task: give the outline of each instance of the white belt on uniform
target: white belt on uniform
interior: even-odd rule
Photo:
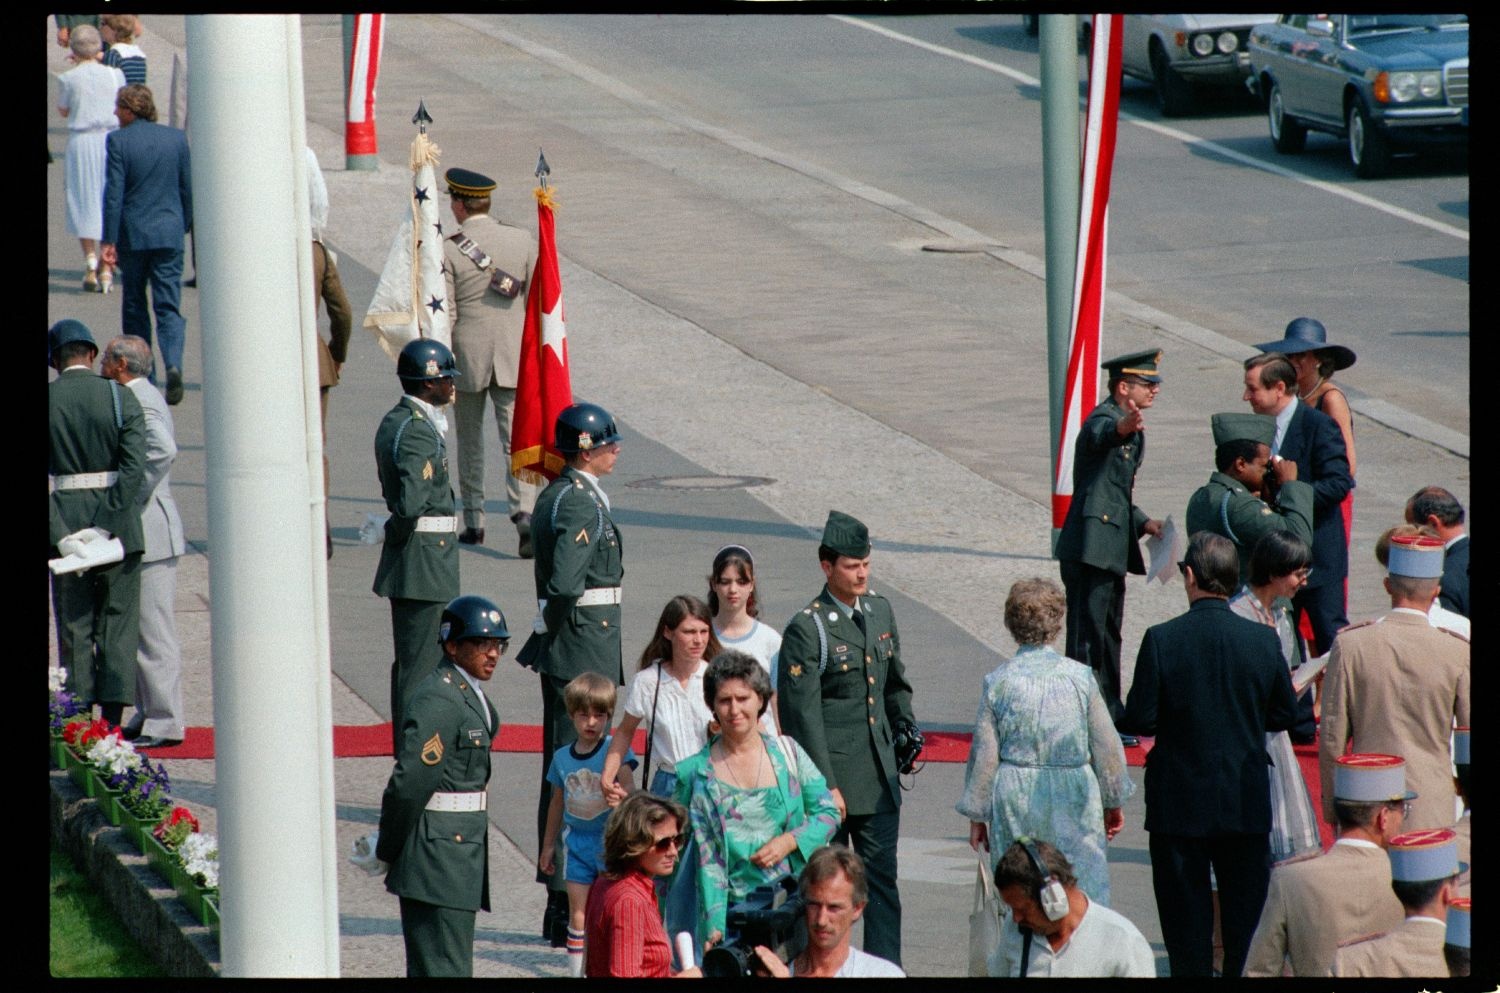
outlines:
[[[425,516],[417,519],[415,532],[451,533],[457,530],[457,516]]]
[[[117,483],[119,476],[117,471],[100,472],[68,475],[52,476],[50,480],[52,492],[69,490],[92,489],[101,489],[111,487]]]
[[[487,811],[487,792],[434,792],[426,804],[425,810],[447,812]]]
[[[577,606],[617,605],[621,603],[621,587],[613,587],[609,588],[596,588],[586,589],[576,602]]]

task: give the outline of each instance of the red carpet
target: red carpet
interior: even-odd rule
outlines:
[[[358,726],[336,726],[333,733],[335,757],[392,757],[391,724],[387,723]],[[961,764],[967,761],[972,735],[967,732],[933,732],[926,732],[923,761]],[[154,759],[210,759],[214,753],[214,732],[212,727],[192,727],[187,729],[183,743],[176,747],[151,749],[148,754]],[[492,747],[492,751],[518,753],[540,753],[542,740],[541,725],[502,724],[500,733]],[[1323,846],[1326,850],[1334,840],[1328,825],[1321,821],[1317,744],[1294,746],[1319,819]],[[1154,740],[1148,738],[1139,746],[1126,749],[1127,765],[1142,767]],[[646,748],[645,730],[637,730],[633,746],[638,754]]]

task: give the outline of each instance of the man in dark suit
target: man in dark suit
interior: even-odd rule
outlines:
[[[177,405],[184,395],[181,370],[186,326],[179,310],[184,237],[192,222],[190,166],[187,141],[183,131],[155,123],[157,114],[151,90],[142,84],[124,86],[116,95],[116,114],[122,126],[108,135],[102,256],[111,265],[119,263],[122,282],[122,333],[152,341],[152,325],[147,303],[148,281],[167,378],[165,396],[168,404]]]
[[[61,667],[66,668],[68,688],[87,708],[99,702],[103,719],[119,726],[125,706],[135,702],[140,596],[140,567],[145,545],[138,497],[146,471],[147,437],[143,410],[131,391],[92,373],[97,347],[88,328],[79,321],[65,318],[48,331],[49,362],[59,375],[48,387],[49,441],[49,527],[53,558],[66,557],[85,537],[119,538],[124,559],[76,573],[58,573],[52,580]]]
[[[915,725],[911,704],[912,688],[905,675],[899,636],[889,601],[868,588],[871,543],[865,523],[834,509],[828,516],[818,554],[826,582],[820,594],[786,624],[781,645],[777,693],[781,729],[800,743],[825,776],[842,820],[833,843],[847,843],[863,857],[868,873],[869,902],[865,913],[864,952],[901,965],[901,907],[897,881],[897,843],[901,798],[893,739],[902,728]]]
[[[498,713],[482,691],[481,683],[490,680],[510,637],[499,607],[479,596],[461,596],[445,606],[439,631],[443,661],[420,682],[403,717],[396,763],[382,799],[376,857],[390,866],[385,887],[399,897],[408,977],[471,977],[476,910],[489,910],[487,784],[490,777],[490,747],[499,730]]]
[[[1314,492],[1313,561],[1306,586],[1292,600],[1298,613],[1308,613],[1314,636],[1313,655],[1326,653],[1337,631],[1347,625],[1345,587],[1348,570],[1348,539],[1339,505],[1354,486],[1342,434],[1334,420],[1298,400],[1295,366],[1281,353],[1269,352],[1249,358],[1244,365],[1244,397],[1255,413],[1276,417],[1276,438],[1271,447],[1273,462],[1284,458],[1298,465],[1297,479],[1311,484]]]
[[[1133,505],[1133,483],[1144,453],[1144,410],[1151,407],[1162,383],[1158,368],[1162,352],[1155,349],[1118,357],[1102,364],[1109,372],[1108,397],[1088,414],[1076,438],[1073,462],[1073,495],[1055,548],[1067,600],[1066,655],[1092,668],[1112,718],[1118,723],[1122,713],[1120,667],[1121,632],[1126,572],[1144,576],[1145,568],[1138,541],[1143,534],[1160,535],[1162,524]]]
[[[576,403],[561,411],[554,426],[555,447],[568,460],[563,472],[550,482],[537,499],[532,527],[535,554],[533,572],[540,616],[517,661],[538,671],[542,690],[542,771],[537,818],[539,847],[544,836],[552,786],[546,779],[554,753],[577,739],[564,699],[564,687],[584,671],[600,674],[618,686],[623,683],[621,620],[622,538],[612,518],[609,499],[600,479],[613,471],[622,440],[611,413],[596,404]],[[542,932],[558,948],[566,943],[568,902],[560,859],[551,875],[537,871],[537,881],[548,884],[549,900]]]
[[[1293,689],[1274,629],[1233,615],[1226,602],[1238,585],[1238,557],[1232,542],[1219,535],[1201,531],[1191,536],[1181,570],[1190,605],[1188,613],[1147,630],[1139,651],[1121,729],[1156,738],[1146,769],[1146,817],[1155,894],[1172,977],[1212,975],[1213,914],[1209,866],[1218,881],[1224,945],[1223,975],[1240,976],[1267,891],[1270,871],[1268,831],[1272,825],[1265,732],[1289,729],[1296,715]]]
[[[452,351],[438,341],[418,338],[401,349],[396,370],[406,394],[382,420],[375,439],[375,458],[383,496],[390,512],[373,587],[375,594],[390,598],[394,652],[391,680],[391,700],[394,748],[400,749],[405,704],[415,689],[443,658],[437,637],[444,604],[459,593],[459,569],[456,522],[444,437],[447,426],[441,408],[452,402],[456,372]]]
[[[1466,533],[1464,508],[1450,492],[1438,486],[1428,486],[1414,494],[1407,503],[1405,513],[1406,523],[1430,526],[1445,543],[1445,550],[1439,600],[1443,607],[1470,618],[1469,593],[1469,540]]]

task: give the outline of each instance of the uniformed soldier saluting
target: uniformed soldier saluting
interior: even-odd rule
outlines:
[[[1269,531],[1286,531],[1312,547],[1314,491],[1309,483],[1298,480],[1296,462],[1271,458],[1270,449],[1276,430],[1275,417],[1234,412],[1212,415],[1211,427],[1216,448],[1215,469],[1207,484],[1195,491],[1188,502],[1185,519],[1188,535],[1204,529],[1226,537],[1238,547],[1241,584],[1248,581],[1252,554],[1259,539]],[[1273,496],[1267,487],[1268,473],[1276,484]]]
[[[375,594],[390,598],[395,655],[391,676],[391,704],[394,747],[400,748],[405,700],[443,657],[436,636],[444,604],[459,593],[459,573],[454,498],[450,484],[445,437],[447,424],[441,408],[452,402],[457,371],[451,350],[438,341],[418,338],[401,349],[396,370],[406,394],[381,421],[375,440],[375,458],[383,495],[390,513],[373,587]]]
[[[490,775],[490,746],[499,729],[498,714],[479,686],[490,679],[510,637],[505,620],[497,606],[483,597],[469,595],[453,599],[442,612],[438,636],[444,660],[420,682],[407,702],[395,766],[383,796],[376,857],[390,865],[385,887],[399,897],[408,977],[471,977],[476,910],[489,910],[487,785]]]
[[[552,755],[577,738],[563,698],[565,686],[584,671],[602,674],[618,686],[623,682],[621,629],[622,544],[599,478],[613,471],[622,440],[610,412],[594,404],[578,403],[561,410],[555,425],[555,448],[568,459],[564,471],[545,488],[537,500],[532,524],[534,543],[534,576],[539,613],[534,632],[517,659],[540,672],[543,708],[542,773],[538,812],[538,852],[543,838],[551,793],[546,778]],[[567,896],[560,869],[550,877],[538,871],[537,880],[549,885],[549,901],[542,932],[559,948],[566,943]]]
[[[870,899],[865,913],[864,952],[901,964],[901,907],[897,883],[897,845],[901,796],[893,737],[898,730],[915,727],[911,704],[912,689],[904,673],[897,629],[889,602],[867,588],[871,545],[865,524],[837,510],[829,512],[818,554],[827,585],[808,607],[794,615],[783,632],[778,675],[778,711],[782,730],[798,741],[824,774],[843,821],[833,842],[849,844],[865,859]]]
[[[1073,470],[1074,493],[1055,549],[1067,598],[1066,655],[1091,667],[1116,724],[1123,715],[1120,672],[1121,636],[1126,572],[1144,576],[1146,567],[1137,541],[1143,534],[1160,535],[1163,522],[1149,517],[1132,503],[1135,477],[1144,454],[1144,411],[1152,406],[1162,383],[1159,373],[1160,349],[1120,356],[1101,364],[1109,371],[1108,396],[1086,416],[1075,442]],[[1132,736],[1123,736],[1128,744],[1137,744]]]

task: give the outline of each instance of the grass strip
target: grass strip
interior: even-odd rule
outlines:
[[[53,977],[160,977],[166,974],[127,931],[106,900],[96,891],[88,878],[79,871],[53,840],[50,845],[50,872],[49,895],[50,917],[50,971]]]

